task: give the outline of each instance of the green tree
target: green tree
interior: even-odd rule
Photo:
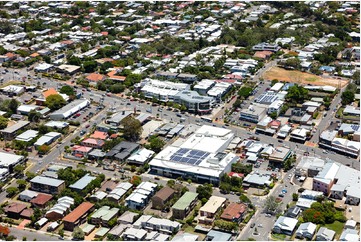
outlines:
[[[5,129],[7,127],[9,119],[2,116],[0,116],[0,129]]]
[[[137,141],[139,138],[142,132],[142,126],[139,120],[136,119],[131,116],[128,116],[121,121],[121,125],[123,126],[123,135],[126,140],[133,141]]]
[[[11,99],[8,105],[8,108],[11,112],[13,114],[17,113],[17,109],[20,104],[16,99]]]
[[[270,112],[269,117],[271,117],[272,119],[276,119],[278,115],[276,111],[275,111],[271,113]]]
[[[353,102],[355,97],[354,92],[350,91],[351,90],[347,90],[343,92],[341,96],[342,101],[341,101],[343,105],[345,105],[349,104]]]
[[[276,197],[274,196],[268,196],[265,201],[264,204],[264,208],[267,213],[276,214],[280,211],[280,203],[277,203],[276,201]]]
[[[86,73],[90,73],[95,71],[97,67],[97,62],[93,60],[91,61],[84,61],[83,66],[84,70]]]
[[[59,236],[63,238],[64,236],[64,231],[62,228],[61,231],[60,229],[58,233],[59,235]]]
[[[308,96],[308,90],[301,86],[295,85],[288,89],[288,94],[287,92],[286,99],[287,99],[292,102],[299,103],[303,103],[306,98],[307,100]]]
[[[38,123],[41,117],[41,114],[35,110],[31,110],[28,115],[28,120],[31,122]]]
[[[82,229],[77,226],[77,227],[74,228],[72,235],[74,239],[79,240],[84,240],[85,235]]]
[[[103,24],[104,24],[108,27],[109,27],[113,26],[113,22],[110,18],[106,18],[103,20]]]
[[[213,186],[210,184],[204,183],[206,184],[200,185],[198,186],[196,190],[199,195],[199,199],[203,199],[204,198],[208,200],[212,195],[213,191]]]
[[[25,166],[20,164],[18,165],[16,165],[13,170],[14,172],[18,174],[22,174],[24,172],[25,168]]]
[[[54,111],[59,109],[65,105],[66,105],[66,102],[62,96],[58,94],[52,94],[54,95],[49,95],[46,99],[45,105],[50,109]]]
[[[109,87],[109,91],[116,94],[119,93],[123,92],[125,90],[125,86],[121,84],[117,83],[118,84],[114,84]]]
[[[12,197],[18,193],[19,193],[19,189],[16,187],[8,187],[6,190],[7,193],[9,197]]]
[[[161,139],[157,136],[153,135],[155,136],[152,136],[148,139],[149,143],[149,148],[155,152],[157,153],[161,151],[165,144],[165,141]]]
[[[75,91],[74,88],[68,85],[65,85],[64,87],[63,85],[59,91],[61,93],[65,94],[69,96],[73,96],[75,95]]]
[[[297,201],[299,196],[297,193],[293,193],[292,196],[293,201]]]
[[[241,87],[241,88],[238,93],[239,96],[244,99],[248,98],[251,94],[253,89],[250,87],[245,86]]]
[[[26,181],[22,179],[18,179],[16,182],[18,186],[19,189],[21,190],[25,189],[25,188],[27,184],[27,182]]]
[[[27,178],[27,180],[30,180],[34,178],[35,176],[36,178],[36,174],[29,171],[28,170],[25,174]]]

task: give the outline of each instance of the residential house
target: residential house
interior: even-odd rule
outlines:
[[[344,227],[346,229],[356,229],[357,223],[357,221],[350,219],[351,220],[347,220]]]
[[[18,195],[18,199],[25,202],[28,202],[34,198],[38,195],[38,193],[30,190],[25,190],[23,191]]]
[[[125,211],[117,220],[117,221],[119,224],[128,225],[133,224],[135,220],[139,215],[140,214],[128,211]]]
[[[223,207],[227,199],[223,197],[213,196],[211,196],[208,200],[206,204],[200,208],[200,213],[199,222],[201,222],[207,224],[212,224],[215,218],[216,213]]]
[[[185,232],[180,232],[176,235],[175,235],[171,241],[177,241],[181,242],[182,240],[183,242],[190,241],[198,241],[199,237],[199,235],[189,233]]]
[[[70,213],[62,219],[64,223],[64,230],[73,231],[73,229],[81,224],[86,221],[87,216],[94,208],[94,204],[88,202],[84,202],[81,204]]]
[[[42,136],[34,143],[34,147],[36,148],[43,145],[49,145],[53,143],[53,142],[61,137],[61,133],[55,132],[48,132]]]
[[[316,231],[317,225],[311,222],[306,222],[308,223],[301,223],[299,227],[296,232],[296,237],[303,239],[304,238],[311,240],[312,240],[313,237]]]
[[[284,216],[292,218],[298,218],[296,217],[300,214],[301,210],[300,207],[296,206],[292,206],[294,207],[290,207],[285,213]]]
[[[70,209],[71,206],[74,205],[74,199],[70,197],[65,196],[58,199],[56,204],[46,212],[45,217],[50,220],[52,221],[56,221],[62,219],[65,215]]]
[[[297,219],[281,216],[280,216],[275,223],[272,229],[273,232],[281,234],[292,235],[295,229],[298,222],[298,220]]]
[[[84,158],[82,157],[87,157],[88,155],[93,149],[92,147],[81,146],[79,145],[75,145],[70,149],[72,150],[72,154],[77,157]]]
[[[88,174],[87,174],[85,175],[73,184],[69,186],[70,189],[78,193],[85,195],[84,193],[84,189],[94,180],[97,178],[93,176],[91,176]]]
[[[116,203],[118,203],[123,196],[131,189],[133,185],[131,183],[127,182],[123,182],[116,185],[113,190],[111,190],[107,196],[107,199]]]
[[[41,176],[37,176],[30,180],[31,188],[31,189],[35,191],[42,192],[50,194],[58,194],[63,190],[65,189],[65,182],[62,180],[52,178]]]
[[[131,209],[143,209],[149,201],[150,197],[154,195],[157,184],[149,182],[142,182],[142,183],[138,185],[136,189],[125,199],[126,203],[126,206],[130,208]]]
[[[129,157],[127,159],[127,163],[139,165],[143,165],[148,162],[152,158],[155,153],[154,151],[146,149],[147,148],[142,148],[138,150]]]
[[[0,131],[2,136],[5,140],[12,140],[17,136],[18,132],[22,130],[27,127],[30,123],[29,121],[18,121],[18,122]]]
[[[207,234],[205,239],[203,240],[208,241],[231,241],[232,237],[232,234],[215,230],[211,229]]]
[[[38,208],[43,209],[48,206],[47,205],[48,203],[53,197],[52,195],[40,193],[34,198],[30,201],[33,207],[37,207]]]
[[[102,148],[105,143],[103,140],[99,139],[89,138],[84,139],[81,143],[84,146],[95,148]]]
[[[90,218],[92,224],[104,226],[108,228],[110,220],[114,219],[118,215],[119,209],[117,208],[111,208],[108,206],[102,206],[91,215]]]
[[[247,210],[247,205],[242,203],[232,203],[228,205],[222,214],[220,218],[227,221],[240,223],[242,221]]]
[[[140,228],[152,231],[156,231],[161,233],[168,234],[176,233],[181,227],[181,224],[175,221],[173,221],[166,219],[162,219],[153,217],[149,215],[142,215],[133,225],[134,228]]]
[[[197,199],[198,195],[197,193],[190,192],[186,192],[182,197],[178,199],[178,200],[172,207],[172,216],[176,219],[184,219],[194,207],[197,203]]]
[[[147,231],[143,229],[139,229],[133,228],[132,227],[127,229],[122,233],[121,237],[126,241],[144,241],[145,239],[146,234],[147,236]]]
[[[358,234],[358,230],[354,229],[344,229],[339,239],[341,241],[359,241],[360,239]]]
[[[107,132],[95,131],[94,132],[94,133],[90,135],[90,138],[103,140],[107,140],[109,137],[109,136]]]
[[[110,159],[114,159],[120,161],[124,161],[133,153],[140,148],[139,144],[134,143],[125,141],[123,141],[117,145],[110,150],[106,155],[107,158]]]
[[[4,211],[6,214],[8,218],[19,219],[22,211],[27,208],[27,205],[26,205],[22,203],[10,203],[10,204],[4,207]]]
[[[166,187],[164,187],[156,193],[152,198],[152,208],[158,209],[161,210],[166,206],[167,202],[168,202],[173,198],[175,194],[175,190],[171,189],[173,188]]]
[[[318,231],[316,235],[316,236],[315,240],[318,241],[332,241],[334,238],[336,233],[334,233],[336,232],[325,227],[321,227]]]
[[[91,85],[96,85],[97,83],[102,81],[106,79],[106,76],[105,76],[101,74],[96,73],[92,73],[85,77],[85,79],[90,82],[88,83]]]

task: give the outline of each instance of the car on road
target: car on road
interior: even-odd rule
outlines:
[[[273,215],[269,214],[264,215],[267,217],[271,217]]]
[[[182,115],[178,113],[175,115],[178,117],[182,117]]]
[[[280,197],[284,197],[285,195],[282,193],[281,192],[278,196]]]
[[[278,142],[280,143],[284,143],[282,142],[284,141],[279,139]]]
[[[88,124],[84,127],[87,128],[91,127],[90,126],[90,124]]]
[[[255,226],[255,223],[253,223],[249,226],[252,228],[256,227]]]

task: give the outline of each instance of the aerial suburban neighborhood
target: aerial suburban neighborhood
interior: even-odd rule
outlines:
[[[85,240],[90,241],[310,241],[360,241],[360,1],[350,1],[64,1],[0,1],[0,240],[35,241]]]

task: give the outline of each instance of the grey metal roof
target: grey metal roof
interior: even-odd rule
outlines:
[[[36,176],[29,182],[36,183],[46,185],[57,187],[64,183],[64,181],[59,179],[57,179],[41,176]]]
[[[1,132],[6,133],[12,133],[26,126],[31,122],[28,121],[18,121],[17,123],[13,125],[2,130],[1,131]]]
[[[68,187],[70,188],[80,190],[84,189],[92,180],[97,179],[95,178],[97,177],[91,176],[88,174],[87,174],[84,176],[76,182]]]

